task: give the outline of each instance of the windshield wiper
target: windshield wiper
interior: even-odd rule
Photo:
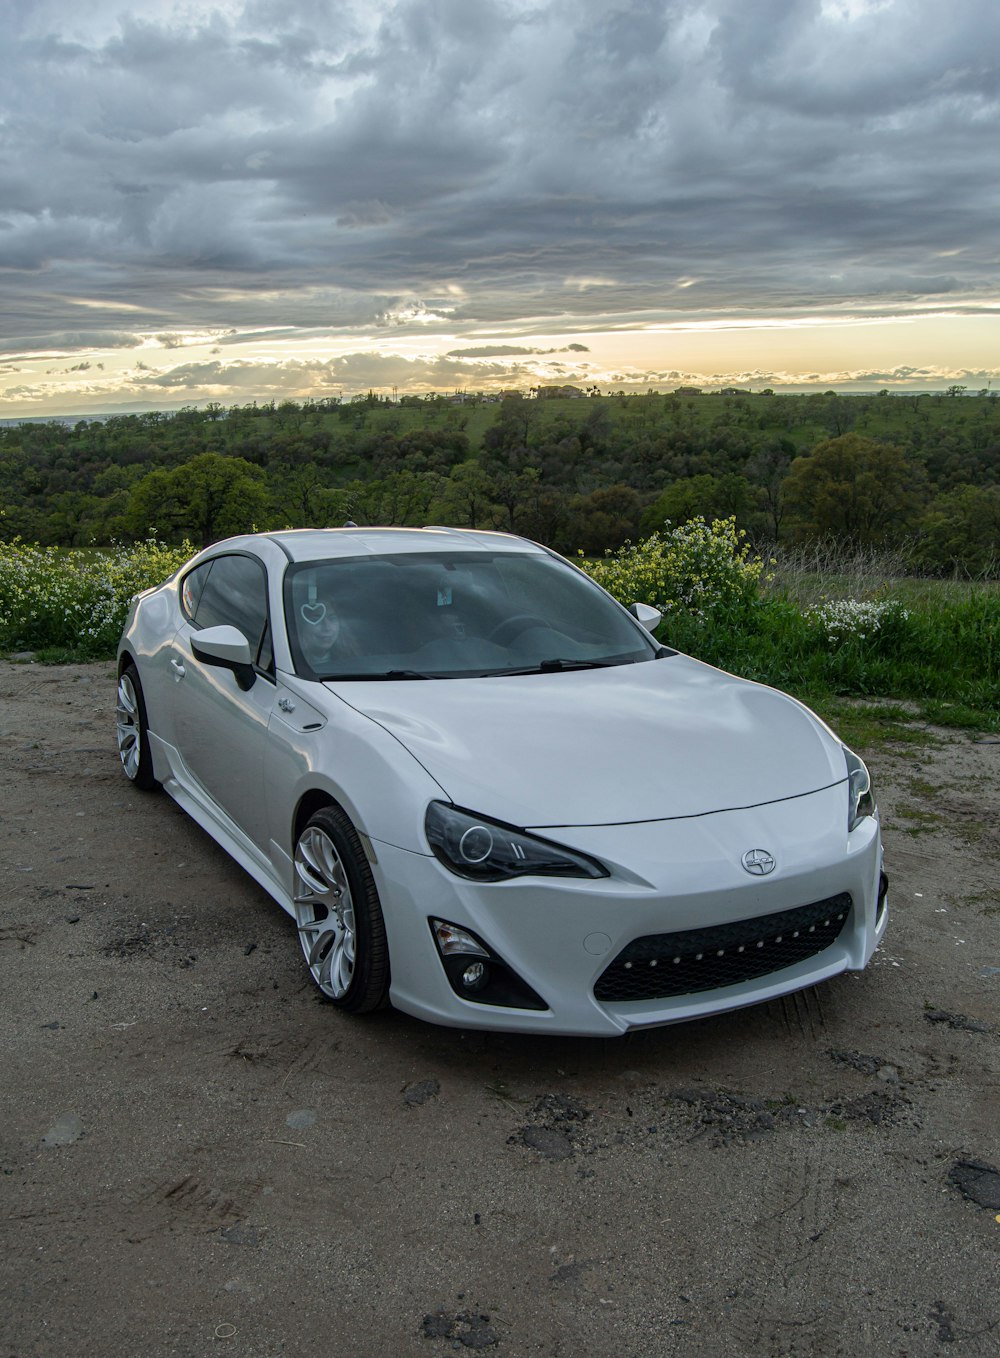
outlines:
[[[633,662],[629,661],[609,660],[565,659],[556,657],[544,660],[533,666],[495,671],[491,673],[504,676],[523,675],[539,673],[552,673],[599,668],[612,667]]]
[[[357,681],[428,680],[443,677],[435,674],[406,669],[396,669],[383,672],[360,672],[328,674],[322,676],[322,682]]]

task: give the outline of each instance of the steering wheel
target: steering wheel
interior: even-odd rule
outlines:
[[[523,631],[532,626],[547,626],[543,619],[528,613],[522,613],[513,615],[502,620],[488,635],[487,640],[497,645],[505,645],[512,641]]]

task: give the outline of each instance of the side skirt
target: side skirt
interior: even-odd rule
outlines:
[[[279,878],[272,864],[263,858],[256,846],[229,820],[191,794],[174,776],[163,780],[162,787],[182,809],[290,915],[294,918],[294,907],[290,892]],[[291,864],[286,855],[272,841],[272,849],[287,867],[287,880],[291,882]]]

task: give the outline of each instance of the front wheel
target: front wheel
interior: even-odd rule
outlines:
[[[148,736],[148,721],[142,689],[135,666],[129,662],[123,670],[118,683],[116,711],[116,733],[119,756],[126,776],[141,790],[153,790],[156,785]]]
[[[369,1012],[386,1003],[389,984],[389,955],[384,923],[376,886],[361,841],[351,821],[339,808],[328,805],[313,815],[299,836],[294,851],[295,884],[294,905],[299,938],[310,973],[324,995],[337,1006],[351,1013]]]

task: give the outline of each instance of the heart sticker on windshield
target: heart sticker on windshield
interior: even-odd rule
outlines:
[[[316,625],[320,623],[326,615],[326,605],[322,602],[303,604],[300,609],[300,614],[304,621],[311,625]]]

